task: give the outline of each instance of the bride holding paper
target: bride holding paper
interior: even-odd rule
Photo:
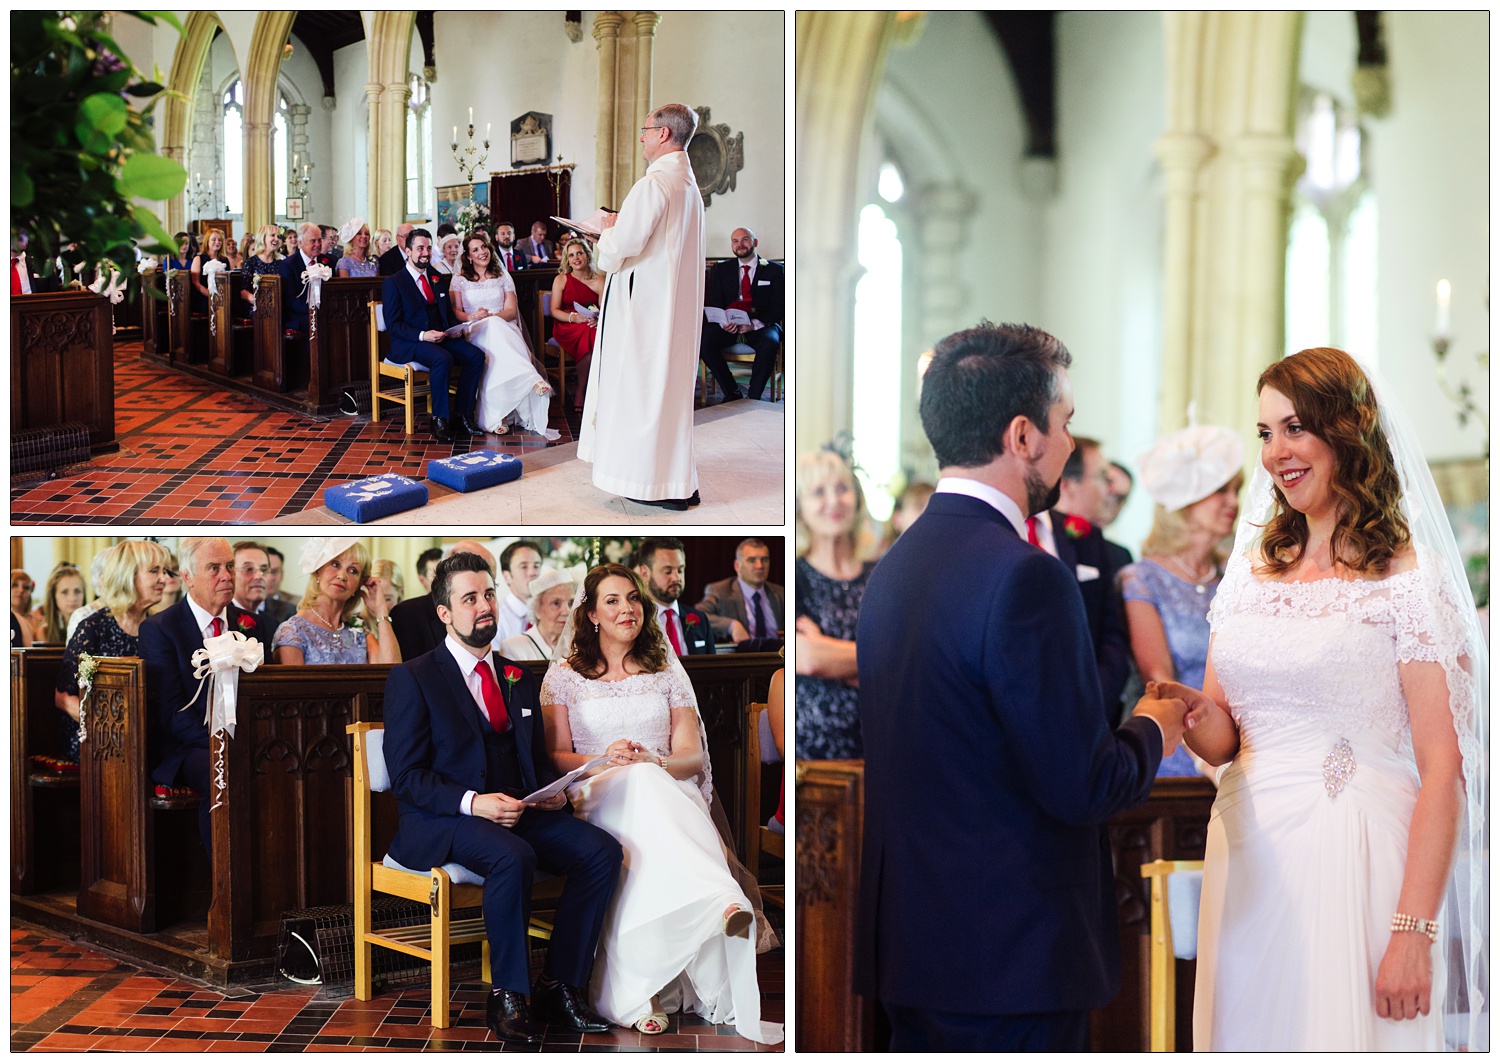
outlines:
[[[449,292],[454,316],[467,325],[467,339],[485,354],[485,365],[475,420],[481,429],[492,434],[504,434],[511,423],[519,423],[529,431],[551,440],[560,434],[548,427],[551,388],[533,361],[518,319],[516,287],[481,231],[465,237],[460,270],[453,275]]]

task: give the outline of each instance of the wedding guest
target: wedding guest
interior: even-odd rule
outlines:
[[[283,243],[282,258],[289,257],[298,250],[298,237],[295,228],[287,228],[283,233]]]
[[[191,267],[192,314],[207,314],[209,310],[209,290],[203,275],[205,266],[212,262],[221,263],[225,269],[229,268],[227,257],[225,253],[225,238],[223,232],[217,229],[210,229],[205,239],[204,250],[193,259]]]
[[[245,282],[241,290],[241,297],[244,304],[253,309],[255,302],[255,277],[265,274],[278,274],[278,260],[276,252],[278,247],[279,229],[273,225],[264,225],[259,231],[256,237],[256,253],[247,257],[244,269]]]
[[[677,656],[694,655],[711,655],[716,652],[713,631],[706,617],[680,608],[678,600],[686,585],[686,562],[684,545],[680,539],[666,537],[653,537],[642,540],[637,549],[635,570],[644,582],[655,607],[657,620]]]
[[[705,293],[705,306],[744,310],[752,318],[749,325],[719,325],[705,319],[701,324],[700,358],[717,380],[727,402],[745,397],[733,377],[723,356],[724,348],[741,342],[756,351],[747,390],[751,400],[760,400],[774,368],[782,337],[785,294],[785,275],[782,267],[758,255],[758,241],[752,229],[741,227],[731,233],[732,259],[716,263],[710,272]]]
[[[56,707],[67,715],[62,722],[70,759],[77,760],[79,743],[78,726],[81,699],[78,678],[80,657],[85,654],[95,657],[140,657],[138,640],[141,626],[151,608],[159,602],[166,583],[166,568],[171,555],[155,541],[125,540],[104,552],[108,558],[99,585],[102,607],[83,620],[68,641],[60,669],[54,699]]]
[[[1101,527],[1108,527],[1116,520],[1127,501],[1134,485],[1134,478],[1129,469],[1118,462],[1110,461],[1107,467],[1109,486],[1108,499],[1101,511],[1099,523]]]
[[[529,239],[524,242],[522,246],[526,253],[529,265],[543,265],[552,263],[555,250],[555,243],[547,238],[547,226],[545,222],[539,220],[532,222]]]
[[[348,252],[337,261],[337,277],[375,277],[378,273],[378,262],[370,256],[371,236],[368,224],[360,217],[356,217],[347,222],[340,234],[341,241],[348,246]]]
[[[285,572],[284,563],[284,554],[274,546],[267,544],[266,549],[270,565],[268,573],[267,588],[268,598],[281,602],[292,607],[294,612],[300,601],[300,596],[284,593],[281,589]]]
[[[724,640],[737,643],[750,638],[775,639],[784,626],[784,588],[769,581],[771,558],[769,547],[763,540],[748,537],[737,545],[733,566],[735,576],[708,584],[696,609],[706,615],[712,627],[716,642]]]
[[[340,239],[339,230],[332,226],[322,224],[320,228],[322,235],[322,247],[325,254],[331,259],[332,263],[336,264],[339,258],[343,257],[344,251]]]
[[[169,257],[166,264],[166,270],[186,270],[190,268],[192,263],[198,254],[198,244],[195,236],[186,232],[179,232],[174,237],[178,250],[176,257]]]
[[[18,643],[13,640],[13,645],[30,646],[35,642],[39,626],[33,618],[31,603],[35,583],[23,569],[13,569],[11,579],[11,610],[14,623],[12,628],[19,627],[22,639]]]
[[[554,320],[551,336],[574,363],[576,384],[572,398],[574,408],[582,410],[598,322],[597,311],[603,296],[605,275],[597,270],[593,257],[592,249],[586,241],[573,236],[566,242],[558,275],[552,284],[551,315]],[[588,317],[577,312],[578,306],[594,309],[596,315]]]
[[[404,598],[404,579],[399,565],[394,561],[387,559],[377,559],[371,563],[371,578],[375,583],[379,603],[384,609],[384,615],[389,616],[390,612]]]
[[[527,625],[527,603],[530,597],[530,581],[541,573],[542,562],[540,546],[532,541],[519,539],[503,548],[500,558],[500,573],[506,588],[496,604],[498,636],[501,640],[523,633]]]
[[[382,257],[395,246],[394,237],[390,230],[382,228],[374,232],[373,253],[377,260]]]
[[[460,262],[463,241],[457,233],[450,233],[439,238],[439,255],[434,257],[431,267],[438,273],[449,275],[455,275],[459,273],[461,267]]]
[[[368,579],[369,555],[363,543],[353,537],[313,537],[304,544],[300,561],[301,571],[309,577],[298,612],[279,627],[275,637],[275,659],[278,664],[337,664],[400,663],[401,650],[391,629],[389,615],[372,579]],[[371,622],[368,630],[349,625],[362,605]]]
[[[242,269],[246,254],[240,243],[231,239],[227,240],[225,254],[229,270],[236,271]],[[248,243],[253,239],[248,233],[244,239]]]
[[[585,566],[580,564],[571,568],[544,567],[530,582],[527,612],[530,625],[523,633],[506,638],[499,644],[498,653],[512,660],[553,660],[566,656],[567,647],[562,644],[562,633],[576,593],[585,576]]]
[[[801,759],[860,759],[863,749],[860,727],[855,640],[859,610],[873,563],[859,561],[855,548],[865,511],[862,492],[848,462],[834,450],[824,449],[801,456],[796,471],[796,520],[808,544],[796,562],[796,686],[797,756]]]
[[[443,558],[443,550],[438,547],[433,547],[423,551],[418,557],[416,564],[418,579],[424,591],[430,591],[431,583],[437,565]]]
[[[248,541],[233,543],[235,592],[227,612],[231,629],[244,631],[248,637],[257,638],[267,650],[273,645],[274,631],[294,613],[293,607],[268,598],[270,557],[261,545]]]
[[[1140,457],[1142,481],[1156,504],[1154,523],[1142,549],[1142,560],[1121,570],[1120,581],[1134,662],[1144,682],[1174,680],[1199,690],[1203,685],[1210,641],[1209,609],[1218,590],[1227,554],[1227,538],[1234,530],[1243,478],[1244,443],[1238,433],[1218,426],[1194,426],[1166,436]],[[1161,762],[1158,776],[1192,776],[1200,770],[1185,745]]]
[[[167,610],[181,600],[183,586],[180,573],[180,567],[177,557],[169,553],[169,566],[166,573],[167,579],[161,602],[151,610],[151,615],[157,615]]]
[[[501,222],[495,228],[496,255],[509,274],[529,266],[529,261],[523,248],[517,246],[514,226],[508,222]]]
[[[65,562],[54,567],[45,587],[43,602],[43,622],[37,640],[42,644],[65,645],[68,620],[74,612],[85,603],[86,593],[82,575],[78,568]]]
[[[378,261],[379,275],[383,277],[394,275],[406,268],[408,257],[408,242],[415,227],[410,223],[402,223],[395,229],[393,246],[381,255]]]
[[[322,253],[322,231],[315,223],[305,223],[299,228],[297,248],[278,264],[282,288],[283,321],[287,329],[305,333],[309,328],[308,281],[304,275],[315,264],[332,269],[336,261]]]
[[[935,490],[935,485],[924,481],[912,481],[902,490],[877,550],[882,557],[899,536],[924,512]]]
[[[101,591],[105,567],[113,547],[109,547],[96,553],[90,564],[88,584],[95,588],[95,597],[84,603],[69,616],[65,630],[64,643],[70,641],[78,626],[90,615],[103,607]]]

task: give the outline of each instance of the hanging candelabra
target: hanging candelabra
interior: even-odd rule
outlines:
[[[467,130],[467,144],[460,150],[458,127],[454,125],[451,146],[455,163],[464,175],[466,183],[469,187],[471,200],[475,174],[483,171],[486,165],[490,146],[490,123],[486,123],[486,130],[481,149],[474,146],[475,128],[473,117],[473,108],[470,106]]]
[[[307,195],[310,183],[310,165],[306,163],[300,163],[300,155],[294,153],[292,163],[291,173],[288,180],[288,198],[302,200],[302,216],[306,217],[307,213],[311,208],[310,199]]]
[[[217,202],[211,178],[205,185],[201,173],[195,174],[195,180],[186,193],[187,201],[198,217],[213,217],[217,215]]]

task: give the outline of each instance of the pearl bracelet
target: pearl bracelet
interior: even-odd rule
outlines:
[[[1415,931],[1425,934],[1431,942],[1437,942],[1438,922],[1431,920],[1418,918],[1402,913],[1395,913],[1392,917],[1390,928],[1392,932],[1405,931]]]

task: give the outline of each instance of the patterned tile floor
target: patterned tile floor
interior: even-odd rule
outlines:
[[[417,436],[405,437],[397,408],[379,424],[350,417],[321,420],[273,409],[245,396],[141,360],[139,342],[118,345],[115,372],[116,431],[121,450],[51,481],[16,477],[10,490],[13,523],[126,523],[196,525],[254,523],[322,505],[323,488],[387,471],[420,478],[428,460],[483,447],[521,454],[574,441],[580,416],[573,412],[565,424],[554,407],[552,427],[562,434],[556,442],[515,428],[504,437],[477,437],[469,443],[446,445],[432,441],[419,417]]]
[[[12,923],[11,1026],[12,1051],[154,1050],[175,1052],[501,1050],[507,1047],[494,1040],[484,1024],[484,984],[459,982],[454,989],[451,1026],[441,1032],[430,1027],[430,993],[425,983],[381,991],[368,1003],[352,999],[346,987],[301,987],[286,983],[225,993],[197,982],[142,970],[127,961]],[[620,1028],[599,1036],[548,1030],[544,1051],[772,1050],[736,1036],[732,1027],[710,1025],[694,1016],[674,1016],[667,1034],[651,1037]],[[784,949],[759,956],[758,968],[765,1020],[784,1021]]]

